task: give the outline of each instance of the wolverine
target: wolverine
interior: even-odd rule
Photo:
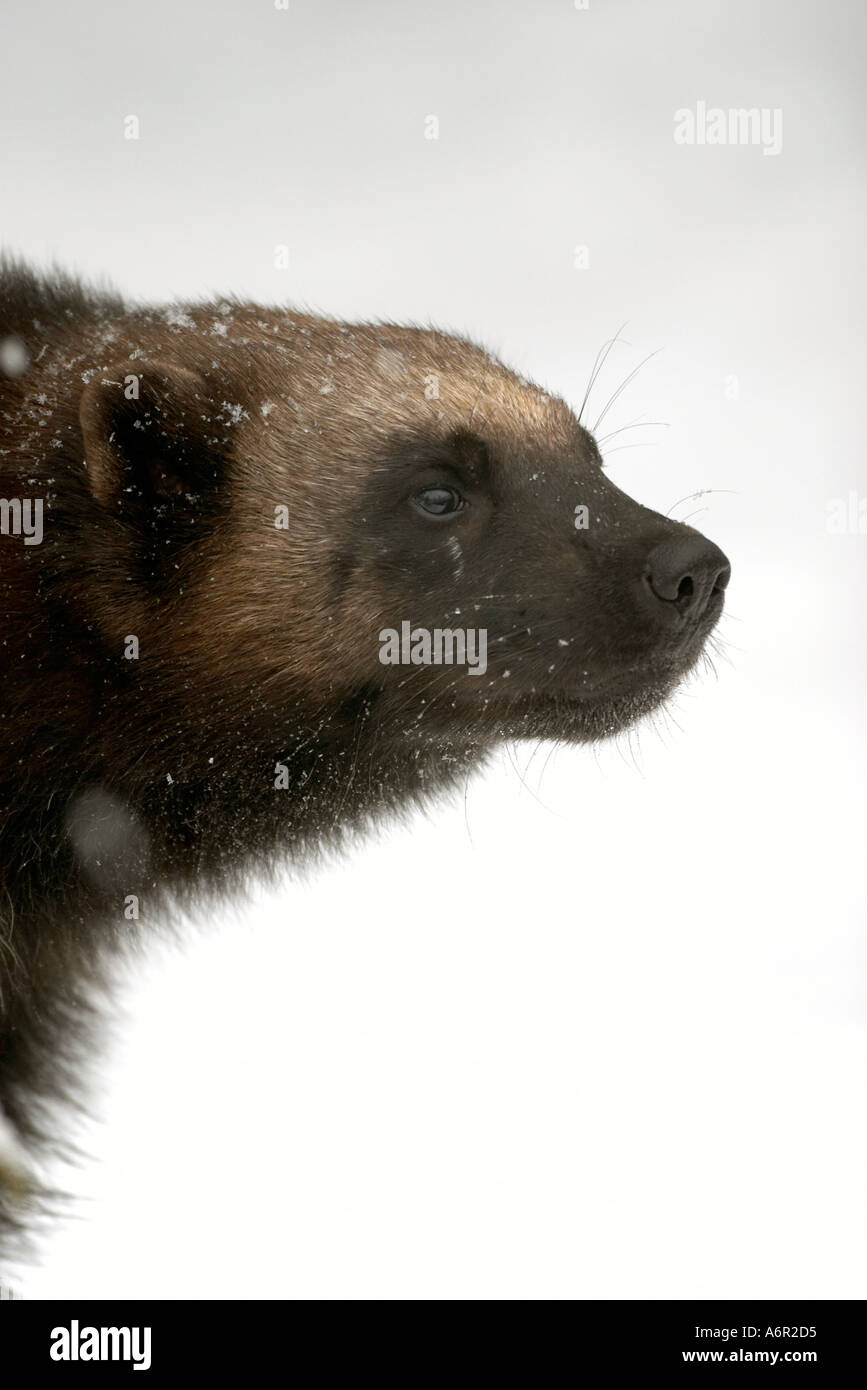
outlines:
[[[692,528],[639,505],[607,477],[596,440],[571,408],[460,336],[386,323],[353,325],[230,298],[152,308],[126,304],[117,294],[7,260],[0,279],[0,651],[0,1130],[35,1169],[57,1141],[59,1108],[82,1097],[82,1071],[92,1027],[90,985],[116,950],[206,894],[228,893],[278,860],[308,857],[458,787],[504,739],[596,742],[655,712],[698,663],[722,610],[730,564],[720,549]],[[398,633],[484,633],[486,663],[381,660],[383,632]],[[9,1158],[0,1167],[2,1222],[9,1232],[40,1210],[38,1183]]]

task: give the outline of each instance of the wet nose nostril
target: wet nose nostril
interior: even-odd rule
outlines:
[[[730,578],[730,567],[727,559],[719,548],[702,536],[687,535],[661,544],[653,548],[648,556],[644,576],[646,586],[667,611],[700,616],[705,610],[712,596],[721,595]]]
[[[712,590],[712,594],[720,594],[724,592],[729,582],[731,575],[731,566],[727,563],[721,567],[715,578]]]

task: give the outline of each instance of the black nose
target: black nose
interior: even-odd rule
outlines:
[[[713,596],[721,596],[730,578],[730,565],[726,556],[714,543],[699,535],[686,535],[657,545],[649,554],[644,574],[645,583],[656,598],[673,610],[696,619],[705,612]]]

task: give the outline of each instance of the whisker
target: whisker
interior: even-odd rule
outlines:
[[[685,502],[698,499],[706,496],[724,493],[731,495],[738,495],[737,490],[705,488],[685,496],[673,504],[665,514],[666,516],[670,516],[674,509]]]
[[[642,421],[638,420],[627,424],[607,433],[596,441],[600,448],[608,440],[625,431],[638,428],[657,427],[670,427],[669,422],[657,421]]]
[[[578,415],[578,424],[582,422],[583,413],[593,386],[620,334],[626,326],[626,322],[624,322],[610,341],[602,347],[597,355]]]
[[[610,453],[628,449],[654,447],[658,447],[660,441],[643,441],[633,443],[618,445],[611,449],[606,449],[603,457],[607,457]]]
[[[644,366],[654,357],[660,353],[662,349],[657,349],[646,356],[627,377],[611,397],[595,423],[592,431],[595,436],[601,422],[612,406]]]

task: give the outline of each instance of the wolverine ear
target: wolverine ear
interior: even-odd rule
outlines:
[[[131,512],[140,507],[196,500],[218,488],[229,444],[230,422],[215,404],[208,382],[198,373],[183,367],[127,359],[115,368],[99,372],[83,390],[79,410],[89,482],[94,496],[105,506]]]

